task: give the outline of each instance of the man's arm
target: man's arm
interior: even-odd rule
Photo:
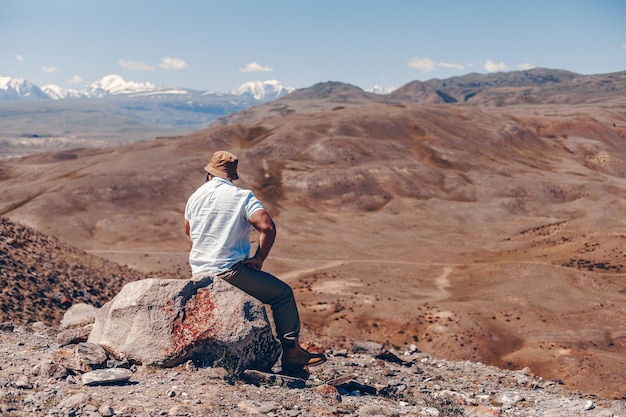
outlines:
[[[274,243],[276,235],[276,228],[274,223],[269,214],[264,210],[259,210],[252,215],[249,220],[252,225],[259,233],[259,244],[254,257],[247,259],[243,263],[247,265],[252,269],[261,270],[262,266],[270,251]]]
[[[191,250],[192,246],[193,248],[193,243],[191,238],[190,235],[190,224],[188,220],[186,218],[184,222],[185,234]]]

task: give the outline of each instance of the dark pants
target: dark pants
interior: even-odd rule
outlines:
[[[276,277],[266,272],[253,270],[241,264],[235,264],[232,269],[217,276],[262,302],[271,306],[277,336],[284,348],[291,348],[296,346],[300,331],[300,322],[298,310],[292,288],[287,284]]]

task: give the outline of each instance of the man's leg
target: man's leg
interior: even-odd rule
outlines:
[[[283,369],[287,366],[309,366],[318,365],[326,361],[325,354],[315,354],[308,352],[300,347],[298,341],[300,330],[300,321],[296,303],[292,288],[287,284],[269,273],[254,270],[242,265],[236,265],[233,269],[219,276],[220,277],[263,303],[271,306],[272,312],[277,334],[283,349],[282,363]]]
[[[300,330],[300,321],[297,307],[292,288],[287,284],[276,277],[266,272],[253,270],[245,266],[239,265],[232,270],[220,276],[220,277],[263,303],[271,306],[273,316],[276,329],[277,335],[284,349],[292,348],[296,346]]]

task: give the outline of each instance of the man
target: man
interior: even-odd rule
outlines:
[[[232,181],[239,179],[237,172],[238,160],[236,156],[226,151],[216,151],[205,169],[208,173],[205,184],[201,186],[190,196],[185,209],[185,232],[191,248],[189,259],[193,274],[212,274],[223,279],[264,303],[271,306],[277,335],[283,348],[282,367],[305,366],[316,366],[326,361],[325,355],[311,353],[301,348],[298,341],[300,329],[300,320],[294,295],[290,286],[269,273],[262,271],[263,264],[269,254],[276,237],[276,229],[273,220],[251,191],[242,189],[234,185]],[[254,256],[250,257],[250,241],[249,236],[253,226],[259,233],[259,242]]]

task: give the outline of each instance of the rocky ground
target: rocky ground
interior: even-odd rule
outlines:
[[[15,326],[9,323],[2,324],[0,334],[0,413],[18,416],[242,416],[254,415],[301,417],[326,416],[582,416],[594,417],[626,416],[626,401],[611,401],[566,390],[559,380],[545,380],[531,374],[529,370],[508,371],[477,363],[444,361],[418,351],[417,346],[407,346],[405,351],[388,350],[372,342],[355,342],[352,348],[336,351],[329,346],[323,347],[329,355],[329,362],[312,369],[307,380],[278,376],[265,378],[239,376],[235,371],[218,367],[199,366],[192,362],[170,369],[136,366],[108,360],[108,365],[125,367],[128,376],[117,382],[101,382],[85,378],[94,371],[84,373],[59,360],[62,352],[73,352],[76,362],[80,354],[77,345],[60,346],[57,329],[39,322],[31,325]]]

